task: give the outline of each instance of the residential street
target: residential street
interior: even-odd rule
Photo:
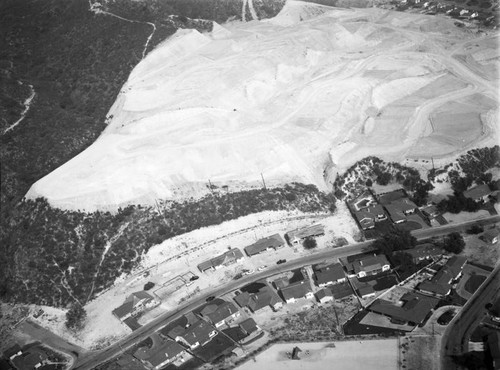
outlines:
[[[102,351],[90,353],[81,354],[76,365],[72,368],[79,370],[88,369],[93,369],[98,365],[112,359],[130,347],[146,338],[154,332],[166,325],[170,321],[179,317],[195,308],[203,303],[208,296],[219,296],[230,292],[256,280],[267,278],[276,274],[293,269],[317,263],[329,259],[335,259],[370,250],[369,246],[372,241],[369,241],[324,251],[300,259],[292,260],[280,265],[271,266],[268,270],[241,278],[215,290],[205,292],[194,301],[181,305],[176,312],[170,312],[157,318],[148,324],[135,331],[128,336]],[[500,216],[496,215],[480,220],[466,222],[454,225],[453,224],[424,230],[419,230],[412,232],[419,240],[447,234],[456,231],[462,231],[474,224],[478,224],[483,225],[495,223],[500,221]],[[495,273],[498,277],[498,266]]]

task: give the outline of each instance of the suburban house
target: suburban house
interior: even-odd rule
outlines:
[[[296,299],[305,298],[310,299],[314,297],[313,291],[311,286],[308,280],[301,280],[303,281],[296,282],[287,286],[282,288],[279,290],[284,300],[288,303],[292,303],[296,301]]]
[[[422,212],[427,218],[432,219],[433,219],[439,215],[439,213],[438,209],[436,205],[430,205],[423,207],[421,210]]]
[[[498,229],[494,228],[493,229],[489,229],[483,232],[483,238],[486,243],[492,244],[496,244],[498,242],[499,238],[499,233]]]
[[[14,358],[23,354],[22,348],[17,343],[7,349],[3,352],[3,356],[7,359],[11,360]]]
[[[375,222],[383,221],[387,219],[387,216],[382,206],[378,204],[372,206],[361,209],[354,212],[354,216],[360,225],[363,230],[371,229],[375,227]]]
[[[244,248],[245,251],[248,256],[252,256],[261,253],[265,251],[274,250],[281,248],[285,245],[285,242],[279,234],[275,234],[268,237],[259,240],[255,243]]]
[[[346,278],[343,267],[340,263],[335,263],[326,265],[325,264],[313,266],[314,276],[315,281],[318,286],[322,288],[323,287],[334,284],[345,282]]]
[[[452,282],[461,276],[463,267],[467,261],[466,257],[460,256],[452,256],[446,263],[430,280],[424,281],[417,286],[417,289],[422,292],[439,296],[447,296],[451,291]]]
[[[290,245],[299,244],[303,240],[309,237],[315,237],[324,235],[324,229],[323,225],[317,224],[290,231],[285,234],[285,238]]]
[[[202,272],[213,269],[214,270],[219,268],[223,266],[227,266],[241,261],[245,258],[244,257],[241,251],[237,248],[233,248],[220,255],[202,263],[198,265],[198,269]]]
[[[324,288],[316,292],[316,296],[317,300],[321,303],[324,303],[329,302],[334,300],[334,298],[332,290],[328,288]]]
[[[201,310],[200,315],[205,318],[209,320],[217,328],[218,328],[226,324],[228,324],[240,316],[240,313],[236,306],[231,302],[223,301],[213,301],[218,303],[212,303],[207,305]]]
[[[357,292],[360,298],[367,298],[375,296],[375,291],[372,286],[368,284],[361,285],[363,286],[358,287]]]
[[[385,209],[386,209],[393,223],[401,223],[406,221],[406,216],[410,214],[414,213],[417,207],[412,201],[406,198],[402,198],[385,205]]]
[[[134,353],[134,357],[140,360],[147,367],[154,370],[158,370],[164,367],[165,365],[176,362],[184,362],[186,357],[190,357],[184,348],[176,342],[171,340],[161,340],[160,343],[154,343],[153,347],[150,348],[146,347],[141,347]]]
[[[483,185],[478,185],[473,187],[470,189],[463,192],[464,197],[470,199],[471,199],[477,202],[483,202],[488,200],[488,197],[492,192],[488,185],[486,184],[481,184]]]
[[[207,343],[214,337],[217,335],[217,331],[211,326],[203,320],[199,320],[185,328],[178,326],[173,329],[169,331],[168,336],[180,343],[188,347],[192,350]]]
[[[390,317],[392,322],[411,325],[419,325],[423,323],[430,314],[433,309],[437,306],[439,299],[427,296],[414,292],[408,292],[403,295],[398,303],[393,302],[380,299],[376,299],[368,308],[370,311]]]
[[[390,270],[390,265],[385,255],[381,254],[379,255],[369,256],[356,260],[352,262],[350,271],[353,272],[352,277],[355,275],[360,278],[373,275]]]
[[[120,320],[123,321],[140,313],[141,312],[158,304],[154,297],[145,291],[139,291],[134,293],[133,293],[127,298],[123,304],[111,312]]]
[[[247,336],[252,334],[260,330],[259,326],[258,326],[253,318],[248,318],[248,319],[240,323],[239,326],[243,333],[247,335]]]
[[[443,253],[442,249],[437,247],[431,243],[425,243],[417,246],[411,249],[401,250],[394,253],[405,253],[411,256],[414,263],[417,264],[423,261],[440,257]]]
[[[335,299],[342,299],[346,297],[350,296],[354,293],[350,284],[346,280],[346,282],[338,284],[333,285],[329,287],[329,290],[331,290]]]
[[[276,292],[276,291],[267,285],[263,287],[257,292],[253,293],[243,292],[235,297],[234,299],[240,307],[247,307],[253,312],[255,312],[266,307],[270,306],[274,310],[280,309],[283,305],[283,301]]]

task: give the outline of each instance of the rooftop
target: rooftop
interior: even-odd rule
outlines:
[[[287,241],[294,242],[295,240],[299,240],[312,236],[316,236],[323,235],[324,233],[324,229],[323,225],[317,224],[290,231],[285,234],[285,237],[289,240]]]
[[[258,330],[258,327],[254,319],[252,318],[248,318],[248,319],[240,323],[239,326],[249,334],[250,334]]]
[[[275,249],[282,246],[286,243],[279,234],[275,234],[268,237],[259,240],[255,243],[248,246],[244,248],[245,252],[250,256],[263,252],[269,248],[273,248]]]
[[[374,271],[380,269],[385,265],[390,265],[385,255],[381,254],[374,256],[368,256],[361,259],[357,260],[352,263],[352,268],[357,275],[360,271],[368,272]]]
[[[430,297],[414,292],[409,292],[401,297],[402,304],[401,306],[397,305],[392,302],[380,299],[375,300],[372,305],[370,305],[368,309],[374,312],[382,314],[398,320],[420,324],[424,321],[428,314],[437,306],[439,299]]]
[[[197,268],[201,271],[204,271],[208,269],[213,268],[227,264],[238,260],[243,257],[242,252],[237,248],[232,248],[224,253],[209,260],[199,264]]]
[[[316,283],[319,285],[321,284],[325,284],[329,282],[334,282],[345,277],[344,271],[342,265],[339,263],[333,263],[335,264],[323,265],[317,265],[313,266],[313,271],[314,269]]]
[[[129,296],[127,298],[123,304],[111,312],[116,316],[121,319],[121,318],[126,316],[134,311],[138,304],[142,302],[151,302],[155,298],[145,291],[139,291],[133,293]]]
[[[312,288],[309,282],[304,280],[297,283],[295,283],[281,289],[280,291],[284,299],[287,300],[294,298],[297,299],[305,297],[308,292],[312,292]]]
[[[204,316],[208,317],[214,324],[226,319],[238,311],[235,305],[231,302],[225,301],[219,305],[209,305],[204,308],[201,313]]]
[[[244,292],[238,295],[234,298],[237,303],[242,307],[248,306],[253,312],[257,311],[267,306],[273,306],[277,303],[282,303],[281,299],[275,291],[266,285],[266,286],[261,288],[257,293],[252,293]]]

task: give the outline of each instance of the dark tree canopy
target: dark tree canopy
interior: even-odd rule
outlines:
[[[308,237],[304,240],[303,244],[304,248],[309,249],[313,249],[317,247],[317,242],[314,238],[310,237]]]
[[[144,285],[143,289],[146,291],[149,290],[155,286],[156,285],[152,282],[148,282]]]
[[[85,320],[87,315],[85,309],[78,303],[74,303],[70,308],[66,315],[66,327],[72,330],[80,330],[84,328]]]
[[[416,238],[411,235],[409,231],[403,230],[395,229],[375,241],[372,245],[383,253],[389,256],[395,251],[400,250],[410,249],[415,246],[417,241]]]
[[[456,232],[453,232],[448,235],[444,240],[443,247],[446,251],[453,253],[458,254],[462,252],[465,246],[465,242],[463,238],[460,233]]]

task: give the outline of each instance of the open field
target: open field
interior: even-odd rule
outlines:
[[[289,1],[277,17],[266,21],[215,25],[212,33],[200,33],[194,30],[181,30],[161,44],[136,66],[108,114],[108,126],[98,140],[89,148],[33,185],[27,197],[45,196],[52,205],[69,209],[111,209],[131,203],[154,203],[155,199],[179,199],[209,193],[208,181],[215,186],[228,186],[229,191],[262,185],[262,175],[268,186],[296,181],[315,184],[325,191],[336,174],[365,156],[376,155],[386,160],[404,161],[407,157],[453,156],[472,146],[487,145],[496,142],[498,107],[497,77],[482,70],[495,64],[496,46],[491,40],[455,26],[452,19],[374,9],[342,9]],[[470,55],[477,52],[477,60]]]
[[[330,348],[329,343],[325,342],[309,343],[296,343],[276,344],[239,367],[238,370],[259,370],[263,369],[284,370],[313,369],[328,369],[333,363],[337,367],[346,370],[358,370],[366,368],[367,362],[372,370],[394,370],[398,369],[397,339],[386,339],[384,340],[374,340],[352,341],[334,342],[334,348]],[[293,360],[288,358],[287,352],[291,352],[296,345],[303,351],[299,354],[300,360]],[[305,351],[309,351],[307,355]]]

